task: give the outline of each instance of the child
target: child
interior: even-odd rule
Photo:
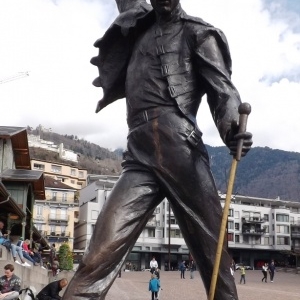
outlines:
[[[242,281],[243,281],[245,285],[245,274],[246,276],[245,271],[245,267],[243,266],[241,266],[240,270],[241,274],[240,283],[241,285]]]
[[[149,291],[151,291],[152,295],[152,300],[158,299],[158,293],[160,286],[160,280],[157,279],[155,275],[156,274],[151,274],[151,278],[149,282]]]

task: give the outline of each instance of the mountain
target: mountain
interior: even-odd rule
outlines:
[[[238,164],[233,193],[247,196],[274,199],[278,197],[283,200],[300,202],[300,153],[277,150],[266,147],[254,147]],[[43,132],[42,139],[51,141],[58,145],[63,142],[64,148],[72,150],[79,154],[79,167],[86,168],[90,174],[118,175],[121,173],[122,149],[112,151],[90,142],[80,139],[73,135],[61,135],[51,132]],[[229,150],[225,146],[221,147],[213,147],[206,145],[209,154],[211,167],[216,183],[217,189],[224,193],[226,192],[232,158],[229,154]],[[59,159],[57,153],[53,153],[37,148],[30,148],[31,158],[67,163]],[[38,132],[31,131],[33,134]]]
[[[234,187],[234,194],[246,195],[249,196],[274,199],[278,197],[283,200],[294,201],[300,202],[300,153],[271,149],[267,147],[253,147],[246,157],[242,158],[238,165]],[[229,175],[232,159],[226,147],[214,147],[206,146],[210,156],[212,172],[214,175],[217,187],[220,191],[225,192]]]

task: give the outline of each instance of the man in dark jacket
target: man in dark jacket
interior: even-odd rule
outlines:
[[[5,275],[1,277],[0,278],[0,299],[10,300],[18,298],[20,289],[21,289],[21,281],[19,277],[14,274],[14,267],[12,264],[9,264],[5,265],[4,270]]]
[[[63,297],[59,296],[59,292],[66,286],[67,286],[68,282],[66,278],[63,278],[63,279],[56,281],[53,282],[44,287],[37,295],[37,299],[40,300],[58,300],[63,299],[61,298]]]
[[[238,122],[239,118],[238,108],[241,103],[240,97],[231,80],[231,60],[226,38],[222,32],[198,18],[188,16],[182,9],[178,0],[151,0],[151,6],[144,0],[116,0],[120,14],[101,39],[94,44],[99,48],[99,56],[92,59],[92,63],[99,68],[100,76],[94,81],[95,85],[103,88],[103,99],[98,102],[96,112],[118,99],[126,97],[127,109],[127,121],[129,128],[127,150],[124,154],[123,172],[104,205],[99,216],[87,251],[63,297],[64,300],[104,299],[125,260],[158,204],[166,197],[170,203],[188,247],[199,268],[206,290],[209,291],[222,216],[222,210],[217,190],[210,170],[209,157],[202,140],[202,134],[196,123],[196,117],[202,96],[206,94],[212,115],[221,138],[234,155],[237,149],[237,141],[243,139],[243,156],[249,151],[252,144],[252,134],[239,132]],[[215,295],[215,300],[231,300],[238,299],[235,284],[228,266],[231,260],[224,246]]]

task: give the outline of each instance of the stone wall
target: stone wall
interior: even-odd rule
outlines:
[[[37,292],[38,292],[45,286],[49,283],[55,280],[58,280],[66,277],[69,283],[74,274],[74,271],[63,271],[58,274],[58,276],[54,277],[52,276],[52,272],[42,268],[38,266],[25,267],[18,264],[14,263],[11,253],[7,251],[5,247],[0,245],[0,276],[4,276],[4,266],[9,263],[13,264],[15,268],[14,272],[17,276],[21,278],[22,283],[21,288],[29,287],[30,286],[34,286]],[[60,294],[62,296],[65,290],[63,289]],[[31,265],[33,265],[29,261],[25,260]]]

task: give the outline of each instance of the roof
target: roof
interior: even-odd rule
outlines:
[[[33,192],[35,196],[36,199],[44,200],[45,198],[45,191],[44,178],[43,171],[32,170],[14,169],[7,169],[0,174],[2,181],[24,182],[29,182],[33,184]]]
[[[27,134],[26,128],[24,127],[2,126],[0,126],[0,138],[5,139],[10,139],[12,143],[12,146],[13,150],[16,169],[26,169],[30,170],[31,168],[29,150]]]
[[[48,188],[63,189],[67,189],[76,191],[77,189],[66,184],[50,176],[45,176],[45,187]]]

